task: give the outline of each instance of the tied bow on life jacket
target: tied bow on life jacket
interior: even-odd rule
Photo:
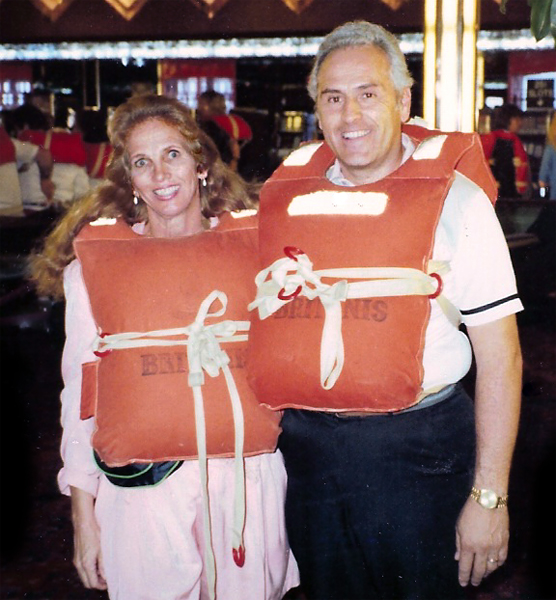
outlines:
[[[262,402],[275,409],[293,407],[313,410],[393,412],[415,405],[429,390],[422,390],[424,337],[430,314],[431,297],[437,301],[455,327],[460,315],[442,294],[442,278],[450,266],[431,262],[435,232],[445,200],[457,169],[485,186],[492,201],[497,193],[477,135],[431,131],[412,125],[405,129],[417,146],[413,155],[395,171],[380,181],[356,187],[341,187],[330,182],[325,174],[336,158],[326,143],[312,143],[293,152],[266,182],[261,194],[260,217],[260,252],[263,269],[257,276],[258,294],[250,306],[253,311],[250,339],[249,374],[251,385]]]

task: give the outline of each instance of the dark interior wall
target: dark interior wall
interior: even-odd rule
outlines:
[[[293,12],[280,0],[231,0],[211,19],[189,0],[150,0],[130,22],[125,19],[104,0],[74,0],[56,21],[52,22],[37,9],[30,0],[1,0],[0,5],[0,43],[21,43],[75,41],[154,40],[200,39],[292,35],[323,35],[342,22],[355,19],[365,19],[382,24],[395,33],[423,31],[423,0],[410,0],[395,12],[379,0],[316,0],[300,14]],[[506,15],[502,14],[494,0],[481,0],[481,29],[512,29],[528,27],[530,9],[526,0],[509,0]]]

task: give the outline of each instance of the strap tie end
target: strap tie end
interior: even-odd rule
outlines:
[[[234,561],[236,565],[240,568],[244,566],[245,560],[245,549],[243,545],[242,545],[238,547],[240,548],[233,548],[232,551]]]

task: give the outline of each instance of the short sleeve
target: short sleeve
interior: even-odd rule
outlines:
[[[16,161],[18,169],[24,165],[30,163],[34,161],[39,149],[38,146],[29,142],[23,142],[14,138],[11,138],[14,144],[16,155]]]
[[[493,206],[482,190],[467,178],[458,173],[446,200],[443,218],[447,224],[446,233],[453,243],[453,251],[450,261],[451,271],[450,275],[452,300],[461,311],[463,324],[474,326],[491,322],[523,310],[518,294],[515,276],[508,246]]]

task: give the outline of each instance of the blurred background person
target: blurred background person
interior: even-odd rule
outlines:
[[[6,130],[10,137],[10,142],[14,149],[20,199],[18,203],[24,210],[35,211],[43,210],[49,207],[54,197],[55,185],[52,180],[53,166],[53,159],[51,151],[29,140],[25,141],[18,138],[19,134],[31,128],[39,130],[48,126],[48,121],[40,110],[28,103],[10,112],[4,111],[3,118]]]
[[[522,125],[524,114],[515,104],[505,104],[494,109],[491,119],[491,132],[481,135],[481,140],[485,154],[498,185],[498,198],[515,198],[524,197],[529,193],[530,175],[528,157],[522,142],[519,137],[518,133]]]
[[[220,125],[216,122],[215,117],[226,114],[226,100],[223,95],[213,90],[208,90],[200,95],[197,106],[197,120],[201,128],[212,140],[215,143],[221,158],[230,168],[236,171],[241,152],[238,141]]]
[[[554,112],[549,125],[546,142],[543,152],[539,173],[539,190],[545,190],[540,196],[546,199],[556,200],[556,112]]]
[[[89,180],[86,168],[87,161],[85,147],[80,133],[69,129],[70,124],[69,120],[70,114],[66,107],[59,107],[56,112],[56,118],[51,121],[56,125],[51,128],[43,111],[31,104],[25,104],[13,111],[13,117],[14,137],[23,142],[29,142],[49,151],[54,162],[51,178],[54,186],[53,203],[64,206],[84,195],[90,188]],[[27,195],[26,187],[33,185],[34,176],[23,177],[21,184],[25,204]],[[40,201],[30,196],[28,202],[37,205]]]

